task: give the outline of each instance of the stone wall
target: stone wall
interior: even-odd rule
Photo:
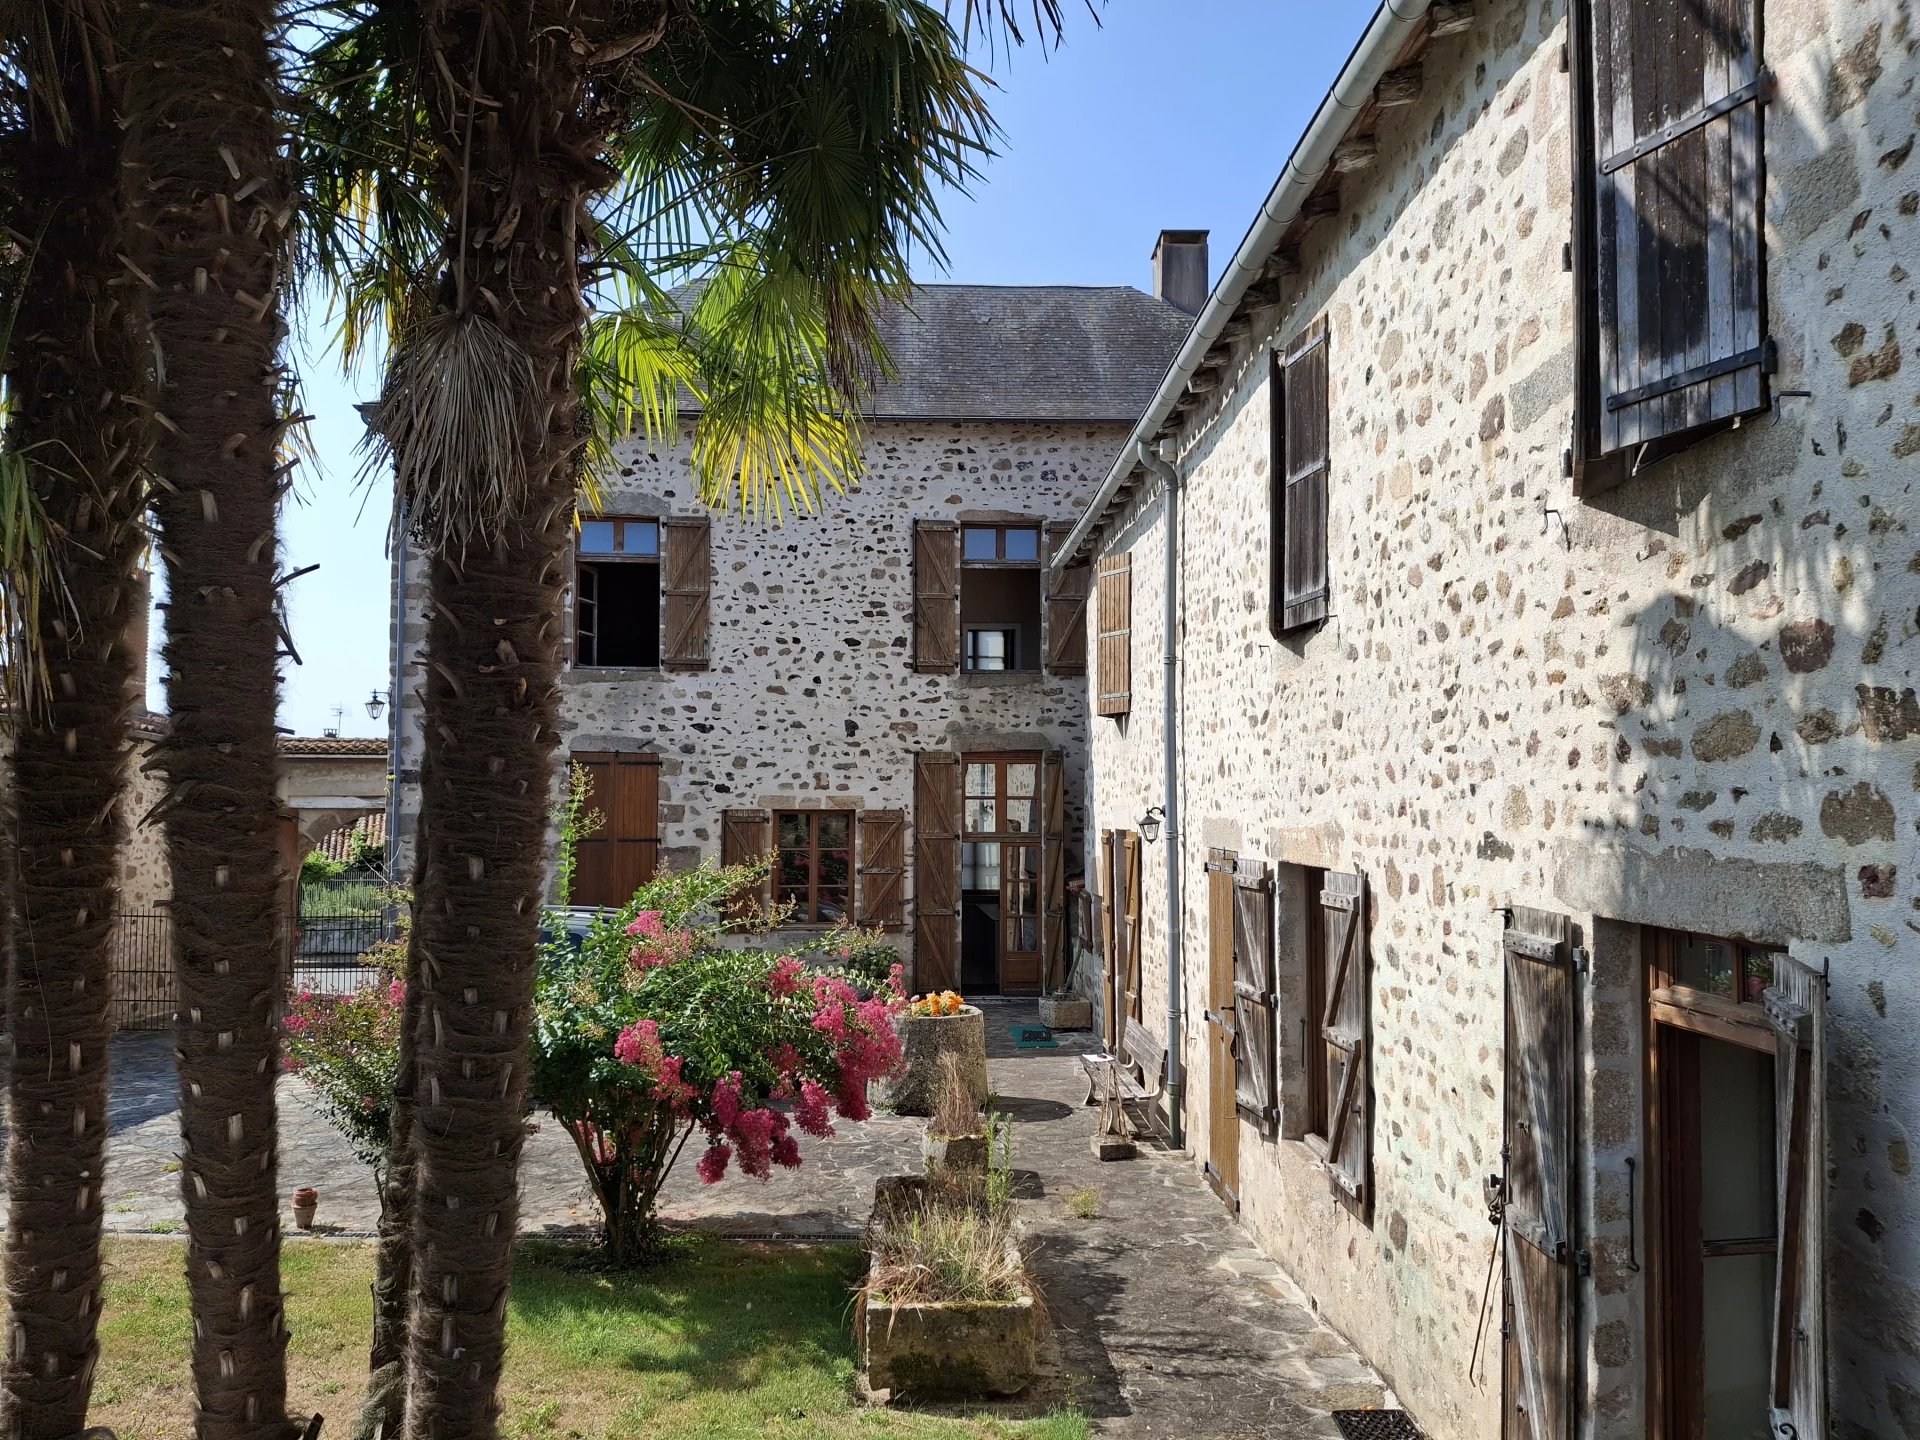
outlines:
[[[911,541],[915,520],[1071,519],[1105,475],[1126,428],[1117,424],[875,422],[868,430],[864,479],[845,494],[827,494],[818,513],[771,525],[722,516],[714,521],[711,668],[701,672],[569,670],[563,680],[562,747],[574,751],[650,751],[661,755],[662,857],[677,868],[719,855],[721,812],[742,807],[903,809],[912,821],[913,755],[920,750],[1060,749],[1067,757],[1071,828],[1078,830],[1084,810],[1086,711],[1083,678],[1036,673],[929,675],[911,669]],[[605,500],[607,514],[665,515],[700,511],[684,445],[673,449],[624,445]],[[418,771],[418,657],[408,667],[401,773]],[[409,637],[418,642],[423,569],[411,566]],[[410,839],[418,808],[417,781],[402,787],[400,826]],[[911,956],[911,935],[896,937],[903,956]]]
[[[1206,851],[1366,873],[1372,891],[1373,1205],[1366,1219],[1339,1203],[1303,1145],[1240,1131],[1243,1217],[1441,1440],[1498,1434],[1498,1312],[1469,1374],[1491,1245],[1480,1180],[1501,1167],[1502,906],[1535,905],[1570,913],[1595,966],[1582,998],[1582,1207],[1595,1270],[1583,1293],[1586,1434],[1645,1435],[1644,1271],[1628,1268],[1627,1166],[1640,1149],[1640,925],[1674,926],[1778,942],[1830,977],[1828,1119],[1829,1388],[1837,1436],[1920,1435],[1920,1196],[1910,1172],[1920,1058],[1916,828],[1920,825],[1920,547],[1915,269],[1920,257],[1912,16],[1893,0],[1767,0],[1765,60],[1781,79],[1766,121],[1768,307],[1779,356],[1778,409],[1584,502],[1561,471],[1571,423],[1574,295],[1560,256],[1572,222],[1564,6],[1551,1],[1484,5],[1474,30],[1428,50],[1424,98],[1382,118],[1379,169],[1347,180],[1341,216],[1311,232],[1285,308],[1261,311],[1224,384],[1182,434],[1182,769],[1188,1145],[1205,1156]],[[1280,641],[1267,629],[1268,348],[1324,312],[1331,324],[1330,620]],[[1133,715],[1093,721],[1094,826],[1125,826],[1159,795],[1162,502],[1155,493],[1121,517],[1107,544],[1133,550]],[[1146,1014],[1156,1033],[1165,1025],[1164,844],[1146,852]],[[1279,1037],[1297,1064],[1299,1015],[1285,1014]]]

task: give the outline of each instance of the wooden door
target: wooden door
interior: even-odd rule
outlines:
[[[1235,883],[1234,860],[1227,852],[1214,851],[1207,864],[1209,904],[1209,981],[1206,1017],[1208,1065],[1208,1155],[1205,1174],[1216,1192],[1233,1208],[1238,1209],[1238,1167],[1239,1121],[1236,1096],[1234,955]]]
[[[1564,915],[1516,907],[1504,940],[1506,977],[1504,1085],[1505,1215],[1502,1240],[1505,1269],[1505,1343],[1502,1440],[1571,1440],[1573,1433],[1575,1271],[1572,1238],[1572,978],[1569,922]]]
[[[619,907],[625,905],[656,872],[660,843],[659,790],[660,757],[649,753],[575,753],[570,760],[585,769],[591,782],[585,809],[600,816],[600,826],[577,841],[575,873],[571,903],[586,906]]]

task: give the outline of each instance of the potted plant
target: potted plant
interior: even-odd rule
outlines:
[[[303,1230],[311,1230],[314,1224],[318,1201],[318,1191],[313,1187],[302,1187],[295,1190],[292,1197],[292,1208],[296,1225]]]
[[[888,1103],[897,1113],[930,1117],[939,1098],[946,1056],[955,1057],[975,1105],[983,1104],[988,1094],[984,1014],[955,991],[946,991],[914,998],[896,1023],[901,1038],[902,1066],[888,1093]]]
[[[930,1173],[945,1171],[961,1175],[984,1175],[987,1171],[989,1138],[985,1118],[968,1082],[959,1057],[951,1053],[943,1056],[941,1082],[933,1113],[923,1135],[923,1155]]]

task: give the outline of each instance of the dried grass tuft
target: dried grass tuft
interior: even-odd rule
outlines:
[[[985,1129],[980,1108],[973,1094],[958,1056],[949,1053],[942,1057],[942,1071],[928,1128],[933,1135],[949,1138],[984,1134]]]
[[[861,1292],[868,1301],[893,1305],[965,1302],[1011,1302],[1032,1290],[1023,1259],[1014,1240],[1011,1208],[985,1208],[923,1199],[899,1202],[879,1217],[873,1231],[872,1265]]]

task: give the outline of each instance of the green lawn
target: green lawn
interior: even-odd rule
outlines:
[[[853,1400],[849,1292],[861,1260],[852,1246],[766,1246],[708,1240],[680,1242],[666,1264],[637,1276],[593,1274],[562,1249],[530,1244],[518,1263],[512,1296],[504,1427],[507,1436],[564,1440],[869,1440],[959,1440],[964,1437],[1017,1437],[1021,1440],[1086,1440],[1084,1420],[1063,1416],[1027,1422],[950,1418],[863,1408]],[[181,1241],[121,1239],[108,1241],[108,1280],[101,1326],[103,1352],[91,1423],[111,1428],[123,1440],[157,1440],[189,1434],[188,1324]],[[370,1317],[370,1246],[293,1241],[283,1259],[290,1306],[292,1406],[297,1413],[323,1412],[328,1436],[344,1436],[359,1401]]]

